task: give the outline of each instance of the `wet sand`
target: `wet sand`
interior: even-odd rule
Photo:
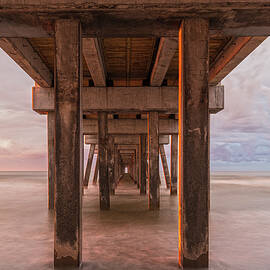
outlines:
[[[147,198],[139,195],[135,185],[122,185],[116,190],[116,195],[112,197],[112,210],[101,213],[98,208],[98,188],[91,185],[84,196],[83,219],[83,269],[103,270],[108,269],[127,270],[146,270],[150,269],[161,270],[179,269],[177,265],[177,198],[171,197],[166,189],[162,188],[161,207],[160,212],[151,212],[147,210]],[[211,178],[210,252],[210,269],[251,270],[269,270],[270,238],[270,174],[257,173],[253,174],[241,173],[215,173]],[[0,270],[18,269],[33,270],[53,269],[53,216],[47,209],[47,173],[20,172],[10,173],[0,172],[0,263]]]

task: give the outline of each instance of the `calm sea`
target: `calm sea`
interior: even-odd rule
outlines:
[[[249,270],[270,270],[270,264],[269,258],[270,248],[270,172],[214,172],[211,176],[211,203],[210,226],[210,269]],[[53,247],[53,215],[47,211],[47,172],[0,172],[0,270],[17,270],[52,269]],[[125,232],[121,232],[121,226],[115,227],[120,243],[112,242],[115,247],[121,243],[128,246],[117,255],[105,254],[102,248],[95,251],[93,246],[89,248],[89,253],[96,252],[94,257],[100,262],[99,256],[108,256],[102,265],[97,264],[91,267],[86,265],[83,269],[139,269],[143,270],[150,269],[178,269],[174,263],[177,259],[177,229],[175,223],[171,228],[172,232],[167,231],[165,237],[172,240],[168,241],[164,240],[161,247],[156,251],[157,255],[167,249],[172,250],[172,255],[168,260],[172,261],[162,268],[161,259],[156,258],[152,263],[159,262],[152,268],[145,263],[145,267],[137,266],[135,260],[127,267],[127,261],[131,259],[132,255],[126,255],[128,248],[132,249],[133,258],[137,257],[135,242],[131,248],[129,238],[124,238]],[[92,224],[89,228],[89,243],[94,240],[95,246],[104,244],[102,236],[103,232]],[[177,198],[171,198],[165,191],[162,204],[176,206]],[[147,233],[145,236],[144,253],[137,253],[147,262],[149,256],[144,256],[148,251],[147,246],[152,240],[147,241]],[[117,267],[110,261],[111,257],[124,260],[122,264],[118,262]],[[101,218],[101,222],[105,217],[99,217],[99,211],[89,210],[96,218]],[[133,229],[131,225],[124,223],[123,228]],[[86,217],[90,205],[83,213]],[[166,210],[161,209],[160,219],[162,223],[162,212]],[[156,227],[161,233],[162,228]],[[151,219],[147,216],[149,224]],[[177,216],[171,220],[177,220]],[[152,236],[157,238],[159,234]],[[98,196],[92,199],[97,200]],[[94,234],[90,232],[96,230]],[[115,252],[112,247],[111,252]]]

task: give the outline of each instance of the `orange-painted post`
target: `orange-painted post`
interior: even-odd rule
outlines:
[[[207,19],[195,18],[191,18],[183,20],[179,35],[179,69],[180,73],[179,80],[179,136],[180,145],[179,158],[180,162],[179,167],[179,237],[179,264],[184,268],[201,268],[208,267],[209,255],[209,148],[209,137],[208,86],[208,53],[209,25]]]

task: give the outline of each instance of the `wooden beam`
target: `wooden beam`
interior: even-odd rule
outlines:
[[[106,85],[106,78],[104,64],[103,57],[99,43],[98,39],[96,38],[84,38],[83,41],[83,53],[87,66],[89,70],[95,86],[100,87],[105,87]]]
[[[27,39],[23,38],[0,38],[0,47],[20,66],[36,83],[42,87],[51,87],[53,84],[53,75],[48,68],[39,55],[35,50]]]
[[[104,12],[111,9],[114,11],[127,11],[128,9],[142,12],[143,7],[146,11],[156,10],[173,9],[174,12],[181,11],[199,12],[200,10],[209,12],[214,9],[221,11],[224,10],[229,10],[234,8],[241,9],[246,9],[250,10],[258,8],[266,8],[270,6],[270,4],[264,0],[249,0],[245,1],[233,0],[228,0],[225,2],[218,0],[183,0],[180,2],[176,1],[164,2],[164,0],[155,0],[154,4],[146,0],[138,2],[132,0],[128,0],[124,3],[120,0],[110,0],[102,2],[98,0],[93,0],[86,4],[84,0],[80,0],[73,3],[68,0],[55,1],[47,0],[36,2],[32,0],[24,0],[23,5],[20,0],[0,0],[1,13],[7,13],[12,11],[29,12],[50,12],[54,13],[57,11],[68,12],[91,11],[95,11],[99,10]]]
[[[150,79],[150,85],[153,86],[161,86],[166,75],[168,69],[177,49],[178,45],[178,40],[175,38],[169,38],[161,37],[156,58],[151,74]]]
[[[209,113],[211,114],[215,114],[223,110],[224,108],[224,86],[218,85],[216,86],[209,86]]]
[[[268,37],[238,37],[232,39],[218,55],[211,65],[209,72],[209,84],[214,85],[218,84],[222,80],[252,52]]]
[[[119,144],[122,145],[139,144],[140,142],[140,135],[114,135],[114,144],[119,145]],[[96,144],[98,143],[98,139],[97,135],[86,135],[85,138],[85,144]],[[160,135],[159,138],[159,144],[169,144],[169,135]]]
[[[5,37],[35,37],[54,36],[54,21],[70,14],[76,14],[76,18],[81,21],[83,28],[83,37],[99,37],[177,37],[179,27],[182,18],[191,17],[202,17],[210,19],[210,29],[212,34],[226,36],[257,36],[270,34],[270,13],[269,8],[270,4],[266,1],[248,0],[250,1],[236,0],[220,1],[200,0],[170,1],[165,3],[164,0],[155,1],[154,3],[146,0],[137,2],[133,1],[124,2],[118,1],[99,1],[97,0],[85,3],[83,0],[75,3],[68,1],[52,1],[46,0],[37,2],[29,0],[22,3],[18,0],[11,1],[5,0],[1,0],[0,5],[1,20],[0,23],[0,36]]]
[[[91,173],[92,163],[94,155],[95,148],[95,144],[91,144],[90,146],[88,158],[85,174],[83,185],[87,188],[88,186],[90,175]]]
[[[19,16],[16,12],[15,14],[10,14],[6,16],[1,16],[0,25],[0,37],[3,38],[47,38],[51,36],[53,36],[53,32],[48,31],[44,29],[42,24],[40,22],[36,17],[37,16],[32,14],[30,17],[29,14],[25,16],[25,19],[23,16]]]
[[[152,111],[154,110],[163,112],[174,113],[178,112],[178,87],[85,87],[82,91],[82,106],[83,112],[103,111],[110,112],[119,112],[123,111],[128,112]],[[33,110],[43,113],[45,112],[54,110],[54,93],[53,89],[46,89],[38,87],[33,87]]]
[[[97,157],[95,167],[94,176],[92,184],[95,185],[96,185],[98,179],[99,165],[99,159],[98,154],[97,152]]]
[[[109,119],[108,122],[108,134],[113,135],[136,135],[147,134],[147,120],[139,119]],[[159,119],[159,135],[178,134],[178,120],[172,119]],[[98,121],[90,119],[83,119],[83,133],[86,135],[94,135],[98,134]]]
[[[164,145],[160,145],[159,147],[161,159],[164,175],[167,189],[171,188],[170,187],[170,175],[168,167],[166,155]]]
[[[165,113],[178,113],[178,87],[101,87],[103,88],[95,87],[84,87],[82,90],[82,109],[84,113],[97,112],[95,111],[118,112],[146,112],[156,110]],[[32,106],[33,110],[41,114],[43,114],[54,110],[54,100],[55,96],[53,88],[32,87]],[[216,98],[214,101],[210,100],[209,107],[210,112],[221,109],[217,107]],[[215,99],[215,95],[209,97]]]
[[[125,154],[129,154],[127,155],[131,154],[135,154],[136,150],[135,148],[130,148],[132,149],[119,149],[119,153],[122,155]]]

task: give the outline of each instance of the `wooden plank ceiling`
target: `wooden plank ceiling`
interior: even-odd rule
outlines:
[[[155,59],[159,42],[159,39],[153,38],[107,38],[100,40],[102,53],[103,53],[107,78],[111,85],[118,86],[138,86],[147,85],[149,78]],[[35,49],[40,55],[49,69],[53,72],[54,68],[54,40],[51,38],[33,38],[29,40]],[[209,42],[210,65],[231,38],[225,37],[211,36]],[[165,78],[167,85],[173,86],[178,84],[178,52],[177,52],[172,60]],[[84,87],[92,84],[91,77],[85,61],[83,58]]]

